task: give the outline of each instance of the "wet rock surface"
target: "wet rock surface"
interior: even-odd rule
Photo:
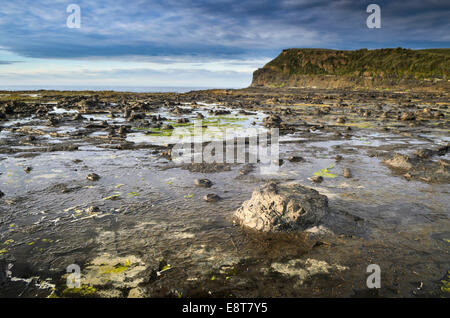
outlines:
[[[448,120],[450,100],[447,92],[437,93],[397,91],[354,91],[276,88],[278,89],[219,90],[161,94],[100,92],[33,92],[30,96],[22,92],[1,92],[0,98],[0,266],[10,272],[3,280],[0,296],[21,297],[346,297],[365,295],[366,266],[375,263],[382,268],[383,284],[377,296],[396,297],[446,297],[440,282],[448,272],[449,187]],[[302,184],[328,198],[328,213],[306,230],[264,232],[233,225],[234,214],[252,195],[252,191],[269,182]],[[247,128],[267,129],[280,128],[279,159],[269,170],[262,161],[248,162],[251,153],[244,139],[246,163],[190,163],[180,162],[175,144],[195,129],[194,124],[200,117],[207,141],[196,143],[195,153],[211,149],[211,141],[223,138],[222,130],[236,128],[238,137]],[[81,289],[67,288],[67,267],[72,264],[80,265],[82,281]],[[213,180],[212,188],[196,186],[195,179]],[[202,198],[215,194],[221,199],[210,203]],[[94,172],[101,178],[94,182],[85,177]],[[313,176],[323,181],[319,184],[309,180]],[[419,279],[424,286],[417,290]],[[352,171],[349,179],[346,168]]]

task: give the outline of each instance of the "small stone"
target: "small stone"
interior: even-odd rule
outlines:
[[[100,210],[99,207],[95,206],[90,206],[90,207],[86,209],[86,212],[90,214],[96,213],[101,211]]]
[[[408,172],[404,174],[403,177],[408,180],[411,180],[413,176]]]
[[[344,158],[340,155],[336,155],[335,159],[336,161],[340,161]]]
[[[349,168],[344,168],[343,171],[343,176],[346,178],[352,178],[352,176],[351,172]]]
[[[405,112],[401,114],[400,119],[400,120],[405,121],[415,120],[415,116],[414,113],[410,112]]]
[[[305,161],[304,158],[303,158],[299,156],[291,156],[287,159],[291,162],[300,162]]]
[[[91,181],[97,181],[101,178],[100,177],[99,175],[95,173],[92,173],[90,174],[85,178]]]
[[[34,136],[28,136],[24,139],[28,142],[31,142],[36,140],[36,137]]]
[[[82,120],[85,118],[79,113],[75,114],[72,118],[72,120],[76,121],[78,120]]]
[[[196,186],[208,188],[212,186],[212,182],[210,180],[206,179],[197,179],[196,178],[195,183]]]
[[[122,135],[126,134],[128,130],[126,126],[120,126],[118,132],[121,136]]]
[[[282,164],[284,163],[283,159],[277,159],[273,160],[273,163],[278,166],[284,165]]]
[[[249,164],[248,164],[244,166],[239,170],[239,174],[242,175],[246,175],[253,171],[254,167],[253,165]]]
[[[24,168],[24,170],[26,173],[30,173],[32,171],[32,167],[31,167],[27,166],[29,167]]]
[[[316,183],[321,183],[323,180],[323,178],[324,177],[315,175],[311,177],[310,180]]]
[[[337,118],[337,119],[336,123],[340,124],[344,124],[346,121],[344,117],[341,117]]]
[[[177,118],[177,123],[183,124],[184,123],[189,123],[189,119],[185,118],[179,118],[178,120]]]
[[[208,194],[203,197],[204,201],[209,202],[216,202],[222,199],[221,198],[221,197],[215,194]]]
[[[0,198],[2,198],[5,194],[1,191],[0,192]]]
[[[167,124],[168,125],[164,125],[160,128],[163,130],[172,130],[175,128],[171,125]]]

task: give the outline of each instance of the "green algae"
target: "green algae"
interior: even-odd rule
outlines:
[[[13,239],[9,239],[7,240],[2,244],[7,245],[9,245],[15,242],[14,241]]]
[[[113,266],[109,266],[105,265],[101,270],[101,274],[116,274],[121,273],[125,271],[129,268],[129,266],[118,264],[120,265]]]
[[[235,122],[244,121],[248,119],[244,117],[239,117],[221,116],[213,116],[207,118],[209,119],[203,120],[203,122],[216,121],[216,120],[228,122]]]
[[[89,285],[83,285],[79,288],[67,288],[63,290],[62,295],[64,297],[81,297],[92,296],[96,294],[97,290],[93,287]]]
[[[149,134],[150,132],[152,136],[163,137],[168,137],[172,136],[172,130],[165,130],[158,128],[153,128],[149,130]]]
[[[338,176],[336,175],[331,173],[328,171],[334,168],[334,165],[330,165],[329,167],[324,169],[320,169],[319,171],[315,172],[314,171],[314,175],[319,176],[321,176],[325,178],[335,178]]]
[[[340,126],[348,126],[355,127],[363,129],[372,129],[376,128],[371,124],[373,123],[367,122],[360,122],[356,123],[348,123],[340,124],[336,123],[335,125]]]
[[[441,280],[442,285],[441,287],[441,291],[446,293],[450,293],[450,271],[448,271],[447,274],[447,279],[445,280]]]
[[[120,194],[116,194],[103,198],[103,200],[115,200],[119,198],[120,196]]]

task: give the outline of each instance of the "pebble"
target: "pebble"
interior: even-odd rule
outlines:
[[[208,194],[203,197],[204,201],[209,202],[216,202],[222,199],[221,198],[221,197],[215,194]]]
[[[212,182],[210,180],[206,179],[197,179],[196,178],[195,183],[196,186],[208,188],[212,186]]]
[[[316,183],[321,183],[323,180],[323,178],[324,177],[315,175],[311,177],[310,180]]]
[[[91,181],[97,181],[101,178],[100,177],[99,175],[95,173],[92,173],[90,174],[85,178]]]

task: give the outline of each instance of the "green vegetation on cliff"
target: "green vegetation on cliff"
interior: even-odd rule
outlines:
[[[349,76],[370,76],[394,78],[413,78],[418,79],[433,78],[448,79],[450,74],[450,49],[438,49],[416,50],[398,48],[393,49],[381,49],[371,50],[363,49],[352,51],[321,49],[289,49],[285,50],[276,58],[255,73],[256,76],[264,70],[283,74],[284,76],[297,75],[326,75]]]

